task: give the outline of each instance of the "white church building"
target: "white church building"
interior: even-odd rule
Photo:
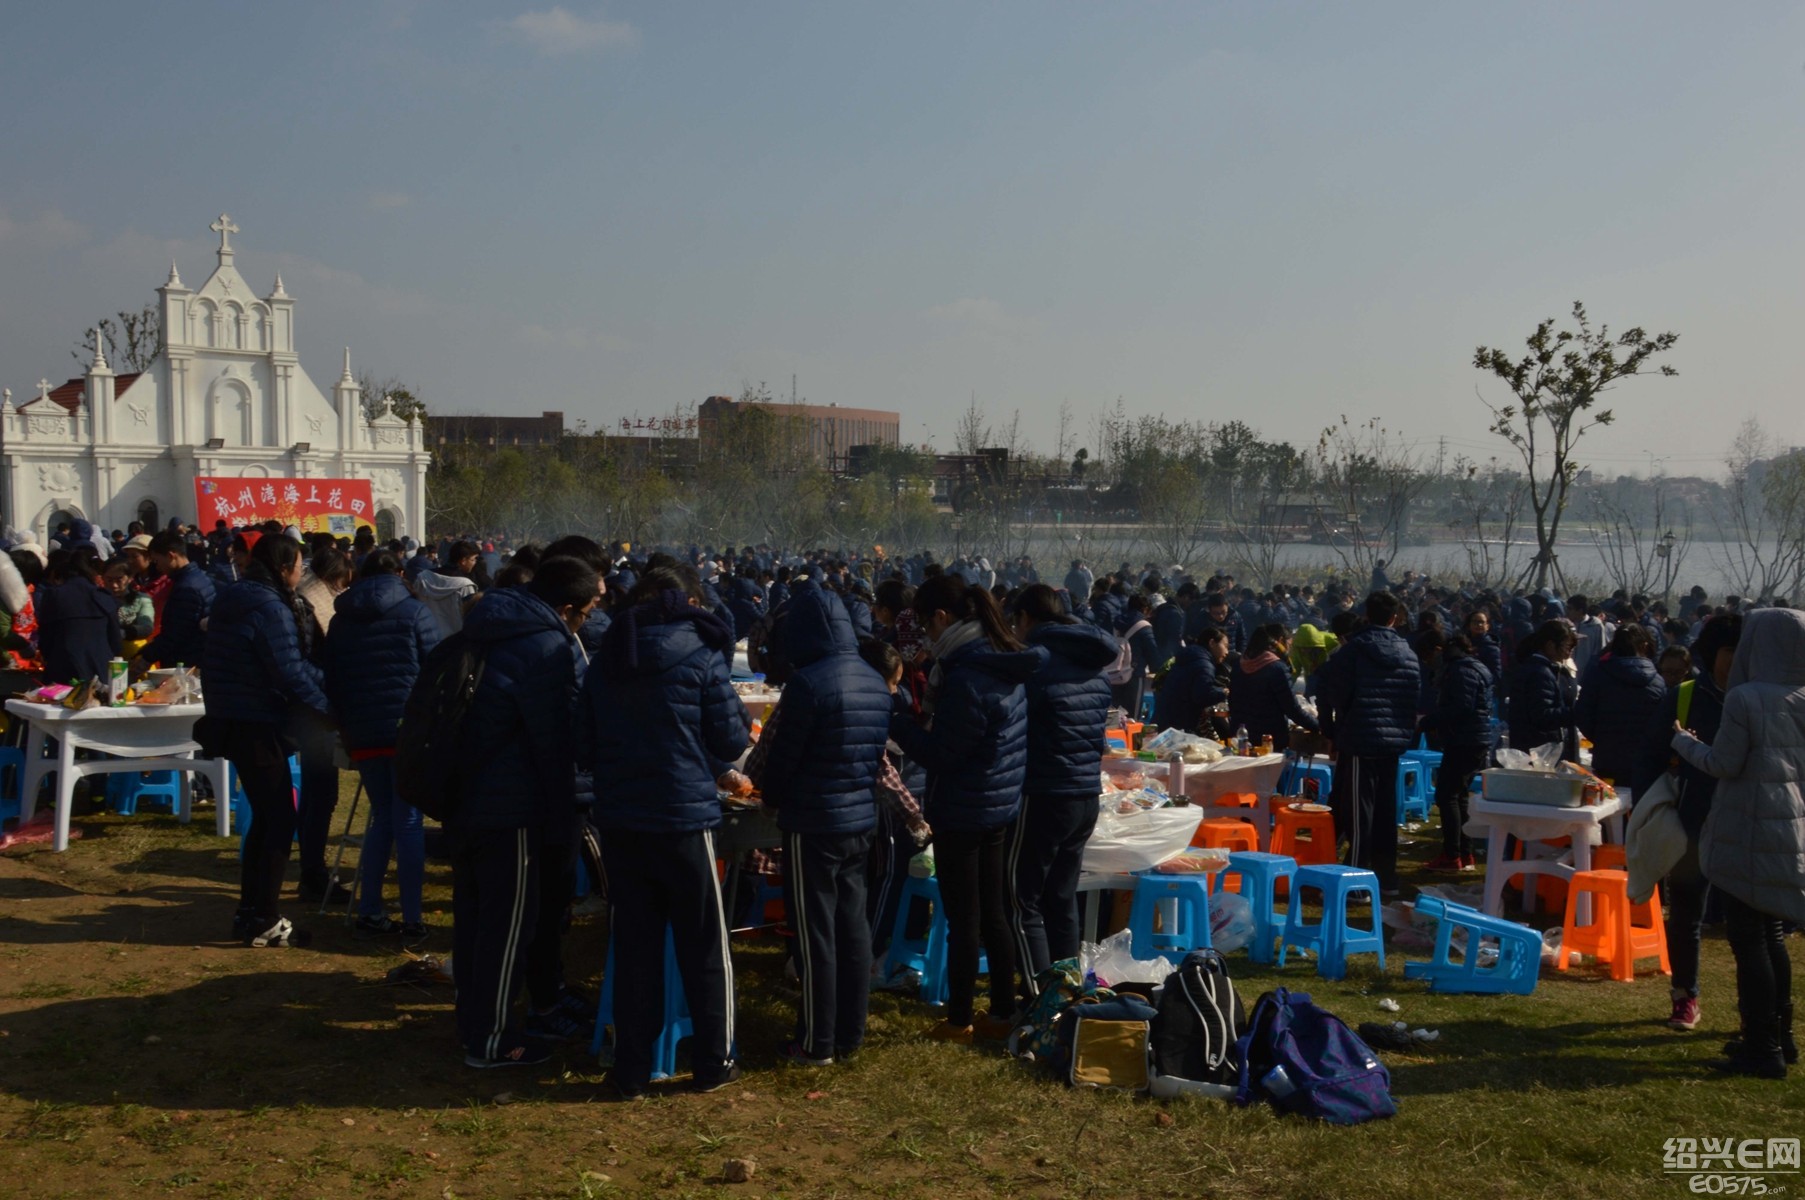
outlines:
[[[233,223],[223,214],[210,228],[220,236],[216,268],[198,291],[185,286],[174,263],[160,293],[160,351],[143,373],[114,374],[99,344],[88,373],[55,386],[40,378],[35,395],[15,406],[10,387],[0,397],[0,494],[6,524],[34,534],[42,545],[60,522],[82,517],[109,531],[139,520],[152,532],[174,519],[210,528],[213,522],[195,511],[196,477],[263,479],[346,478],[370,481],[378,537],[425,536],[425,479],[430,458],[420,425],[387,413],[368,420],[346,349],[342,373],[329,393],[322,392],[299,364],[295,346],[295,304],[278,274],[269,293],[259,299],[234,265]]]

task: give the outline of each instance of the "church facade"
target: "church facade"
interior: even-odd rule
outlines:
[[[0,493],[6,524],[34,534],[42,545],[60,522],[84,518],[109,531],[141,520],[153,532],[173,519],[210,528],[213,519],[195,511],[196,477],[267,479],[351,478],[370,481],[378,537],[425,536],[425,479],[430,458],[421,426],[386,412],[370,420],[346,350],[340,376],[329,393],[322,392],[300,365],[295,348],[295,306],[278,273],[269,294],[258,298],[237,270],[231,237],[238,229],[224,214],[210,226],[220,236],[216,268],[199,290],[186,288],[174,263],[160,294],[161,333],[158,354],[142,373],[115,374],[99,344],[87,374],[56,385],[40,378],[35,395],[15,406],[10,388],[0,395]]]

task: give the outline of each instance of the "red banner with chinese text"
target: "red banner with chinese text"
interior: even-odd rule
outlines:
[[[270,520],[297,527],[303,533],[325,532],[335,536],[354,537],[358,527],[373,524],[374,511],[371,485],[368,480],[319,478],[293,479],[195,477],[195,495],[199,525],[204,531],[222,519],[230,527],[248,526]]]

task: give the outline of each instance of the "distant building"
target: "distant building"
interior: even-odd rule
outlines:
[[[259,298],[237,269],[230,236],[239,230],[224,214],[209,227],[220,236],[214,271],[198,290],[185,287],[174,262],[159,294],[160,340],[157,354],[143,372],[115,374],[99,344],[86,374],[55,385],[41,377],[34,395],[15,406],[10,388],[0,395],[0,500],[6,522],[32,533],[43,545],[57,525],[84,519],[111,530],[139,521],[153,531],[173,517],[190,523],[219,514],[197,513],[196,478],[272,481],[344,478],[369,481],[375,512],[356,516],[372,522],[381,538],[425,534],[425,476],[430,459],[418,426],[386,412],[371,419],[345,350],[342,373],[328,390],[317,386],[299,362],[294,337],[296,304],[277,273],[271,291]],[[259,482],[245,487],[275,488],[278,482]]]
[[[430,415],[425,417],[427,447],[434,450],[462,446],[489,448],[557,446],[564,435],[564,413],[557,411],[545,411],[540,416]]]
[[[808,405],[760,402],[756,407],[794,421],[794,434],[812,462],[840,473],[847,469],[850,452],[855,446],[900,444],[900,415],[895,412],[842,407],[835,405]],[[697,411],[697,435],[703,457],[722,452],[731,453],[732,447],[727,444],[735,414],[751,406],[724,396],[712,396],[702,402]]]

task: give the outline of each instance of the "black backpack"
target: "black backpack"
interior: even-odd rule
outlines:
[[[457,812],[464,775],[458,764],[463,760],[463,729],[486,665],[483,648],[460,631],[443,640],[427,657],[407,699],[397,733],[394,767],[398,796],[426,816],[442,822]]]
[[[1241,1063],[1236,1044],[1245,1031],[1246,1016],[1222,955],[1211,948],[1192,951],[1164,982],[1150,1039],[1155,1075],[1153,1094],[1194,1092],[1232,1098],[1239,1081]]]

